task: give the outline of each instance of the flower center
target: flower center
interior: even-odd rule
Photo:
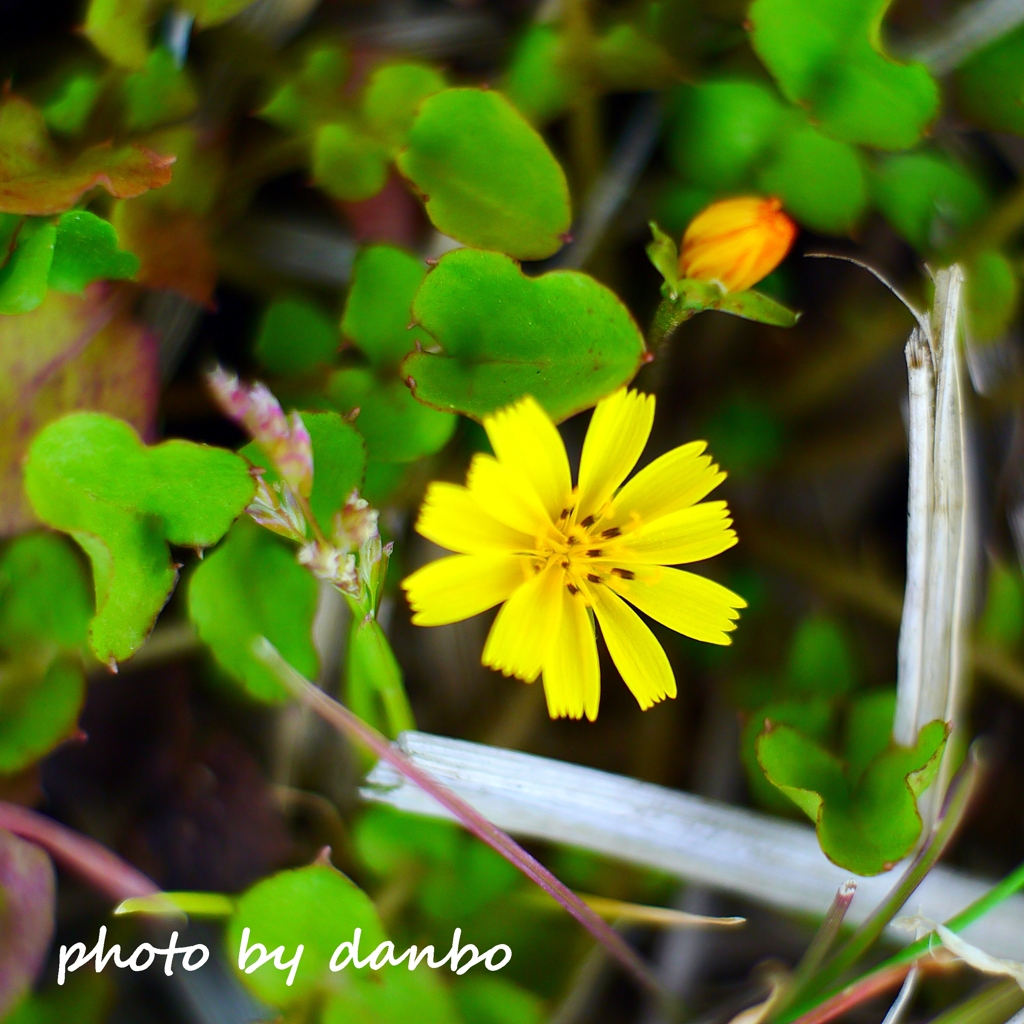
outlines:
[[[574,506],[568,505],[553,528],[537,539],[538,562],[535,571],[541,572],[555,562],[562,568],[564,584],[573,596],[581,595],[589,605],[588,592],[592,586],[606,584],[609,576],[614,575],[624,579],[634,579],[634,573],[629,570],[609,565],[607,548],[623,531],[617,526],[608,526],[602,514],[588,516],[576,523]]]

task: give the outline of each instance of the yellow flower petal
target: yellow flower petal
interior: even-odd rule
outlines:
[[[462,620],[484,611],[505,600],[522,584],[529,570],[529,559],[502,553],[457,555],[443,558],[428,564],[405,579],[402,584],[413,612],[412,622],[417,625],[443,625]]]
[[[490,516],[508,526],[534,537],[542,535],[551,525],[551,518],[532,485],[518,468],[501,463],[490,455],[478,454],[472,459],[467,478],[467,486],[473,497]]]
[[[564,445],[557,429],[548,415],[532,397],[527,396],[520,401],[484,419],[484,426],[496,456],[503,465],[515,468],[529,481],[552,520],[557,521],[572,490],[570,468]]]
[[[617,525],[634,517],[645,523],[692,505],[701,500],[727,477],[712,460],[711,455],[705,455],[706,441],[697,441],[673,449],[657,458],[628,481],[613,501],[613,508],[609,515],[610,521]]]
[[[524,552],[534,549],[534,538],[495,519],[486,513],[467,487],[444,482],[432,482],[428,488],[416,525],[417,532],[442,547],[459,553]]]
[[[737,609],[746,607],[746,601],[718,583],[701,576],[678,569],[633,564],[620,566],[636,576],[631,581],[612,574],[607,585],[645,614],[677,632],[697,640],[723,645],[732,643],[728,633],[736,628]]]
[[[597,718],[600,694],[600,672],[594,627],[582,596],[572,594],[564,585],[561,589],[562,601],[561,627],[543,667],[543,683],[549,714],[551,718],[565,717],[580,719],[585,714],[590,722]]]
[[[660,518],[633,531],[629,531],[603,548],[602,561],[611,561],[618,565],[633,561],[663,565],[674,565],[702,560],[721,553],[736,544],[737,538],[731,527],[732,522],[725,501],[701,503]]]
[[[580,521],[600,510],[633,468],[642,453],[652,428],[655,406],[654,396],[623,388],[598,403],[592,416],[583,447],[580,466],[576,522]]]
[[[539,675],[560,627],[562,603],[559,591],[563,586],[563,569],[556,563],[551,563],[542,571],[521,585],[506,601],[499,612],[487,638],[482,657],[483,664],[510,676],[515,676],[527,682],[533,682]]]
[[[644,711],[667,696],[676,697],[676,685],[673,672],[663,649],[650,630],[633,610],[613,592],[604,586],[593,586],[594,610],[610,654],[624,681]]]

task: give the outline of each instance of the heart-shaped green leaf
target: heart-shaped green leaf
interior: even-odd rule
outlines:
[[[419,106],[424,99],[444,89],[447,84],[442,73],[427,65],[412,63],[396,63],[379,66],[371,75],[362,99],[362,116],[369,130],[378,138],[396,148],[405,143]]]
[[[842,867],[862,875],[873,875],[889,869],[910,851],[920,835],[922,821],[917,808],[917,798],[935,778],[948,733],[946,722],[934,721],[923,728],[913,749],[890,744],[854,778],[841,760],[788,725],[769,725],[757,740],[757,757],[769,781],[783,792],[815,822],[819,841],[826,856]]]
[[[440,231],[468,245],[505,252],[520,259],[542,259],[555,253],[562,245],[571,220],[569,194],[564,172],[541,137],[503,95],[489,90],[458,88],[440,92],[423,101],[409,134],[407,148],[398,156],[398,167],[423,196],[429,218]]]
[[[125,113],[125,127],[132,132],[145,131],[167,123],[184,119],[194,111],[198,103],[198,93],[187,68],[179,66],[173,54],[165,46],[156,46],[148,56],[144,67],[125,76],[121,84]]]
[[[38,666],[29,662],[12,662],[0,669],[0,775],[12,774],[21,770],[45,755],[74,732],[85,700],[86,686],[81,666],[70,660],[58,657],[40,674]]]
[[[455,416],[423,404],[415,399],[406,384],[395,374],[386,379],[364,368],[347,368],[331,374],[327,387],[327,396],[338,409],[347,414],[358,411],[353,424],[365,440],[369,457],[378,462],[407,462],[438,451],[447,443],[454,431],[457,420]]]
[[[36,514],[47,524],[71,534],[92,560],[97,610],[90,626],[90,644],[97,657],[104,663],[128,658],[143,642],[176,582],[177,571],[170,558],[168,543],[204,549],[218,541],[250,501],[256,488],[244,460],[231,452],[175,439],[147,448],[129,424],[101,413],[73,413],[45,427],[31,444],[25,466],[25,488]]]
[[[427,268],[423,261],[402,250],[390,245],[371,245],[361,250],[354,261],[352,280],[341,324],[342,334],[363,353],[374,369],[396,371],[402,359],[416,348],[428,343],[428,338],[424,331],[411,325],[413,300],[427,273]]]
[[[966,113],[986,127],[998,131],[1010,131],[1024,136],[1024,25],[998,38],[963,62],[957,70],[956,81],[958,98]]]
[[[754,0],[749,11],[753,46],[789,100],[805,105],[824,132],[840,140],[886,149],[905,149],[915,144],[938,112],[939,96],[937,84],[922,64],[899,64],[880,49],[880,24],[891,0],[835,0],[826,6],[815,0]]]
[[[386,183],[390,161],[390,153],[386,145],[349,123],[334,123],[324,125],[317,130],[313,146],[312,168],[314,181],[333,197],[348,201],[359,201],[377,194]]]
[[[291,987],[287,983],[288,971],[279,970],[269,963],[240,977],[259,998],[275,1006],[287,1006],[320,989],[332,988],[339,975],[329,973],[329,965],[333,952],[342,941],[352,941],[354,929],[361,928],[359,957],[364,958],[386,938],[375,907],[367,895],[342,874],[329,865],[317,863],[303,868],[281,872],[259,882],[240,897],[226,932],[227,959],[237,966],[243,930],[249,928],[248,945],[260,943],[269,951],[284,946],[283,961],[290,961],[300,943],[304,950]],[[346,981],[357,971],[351,964],[342,972]],[[256,957],[250,956],[249,965],[255,963]]]
[[[316,306],[308,302],[295,299],[283,299],[272,303],[264,312],[255,346],[255,355],[265,368],[274,374],[300,374],[330,362],[336,354],[340,341],[336,326],[329,317]]]
[[[307,677],[316,677],[320,663],[311,637],[319,587],[314,577],[296,561],[294,548],[245,517],[232,526],[225,540],[196,567],[188,586],[189,614],[202,640],[208,644],[219,664],[255,698],[272,704],[286,701],[289,694],[263,661],[253,654],[253,643],[261,636],[266,636],[290,665]]]
[[[984,189],[967,168],[943,154],[926,152],[892,155],[879,162],[872,181],[875,201],[884,215],[900,235],[920,251],[933,251],[947,247],[960,232],[974,222],[986,212],[988,200]]]
[[[868,184],[861,156],[854,146],[827,136],[808,124],[792,126],[781,134],[770,156],[757,172],[756,181],[759,192],[781,198],[788,212],[806,226],[823,233],[836,234],[849,233],[866,210],[868,203]]]
[[[58,219],[52,261],[49,272],[49,286],[60,291],[80,294],[92,281],[133,278],[138,271],[139,261],[136,256],[119,248],[115,229],[109,222],[87,211],[75,210],[64,214]]]
[[[627,309],[611,291],[586,274],[561,270],[528,279],[513,260],[494,252],[463,249],[447,253],[423,283],[414,303],[415,320],[431,334],[442,351],[415,352],[402,363],[416,397],[438,408],[479,419],[529,393],[558,421],[596,403],[599,399],[632,379],[644,359],[645,343]]]
[[[22,654],[39,647],[49,647],[68,652],[79,650],[85,645],[93,604],[82,562],[65,538],[46,532],[31,532],[13,540],[0,558],[0,649],[9,654]]]
[[[423,1024],[459,1024],[462,1020],[457,1011],[448,988],[438,979],[435,972],[427,970],[411,972],[404,968],[391,967],[370,978],[356,976],[342,989],[330,997],[324,1009],[320,1024],[403,1024],[413,1020]],[[512,1024],[512,1019],[507,1017],[501,1024]]]

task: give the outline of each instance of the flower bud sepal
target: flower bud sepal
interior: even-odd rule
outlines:
[[[768,296],[753,289],[729,292],[718,282],[682,277],[678,274],[679,254],[675,240],[654,223],[650,222],[653,239],[646,249],[649,259],[664,279],[661,288],[662,300],[654,315],[648,335],[648,345],[653,350],[666,342],[680,325],[698,313],[711,310],[728,313],[745,319],[781,327],[791,327],[798,321],[800,314],[789,309]]]

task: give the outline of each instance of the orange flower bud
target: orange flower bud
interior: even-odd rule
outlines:
[[[797,226],[781,209],[781,201],[775,198],[739,197],[713,203],[696,216],[687,228],[683,237],[679,263],[679,276],[704,281],[717,281],[728,291],[741,291],[750,288],[774,270],[786,255],[796,236]]]

